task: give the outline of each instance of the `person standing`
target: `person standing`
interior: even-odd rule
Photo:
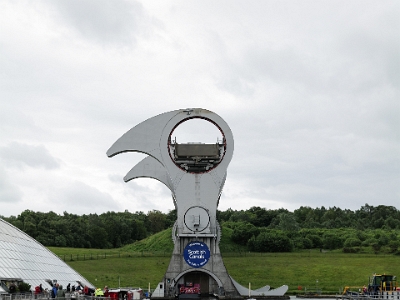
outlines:
[[[56,298],[58,290],[57,285],[58,287],[58,284],[54,284],[52,288],[51,295],[51,296],[53,299]]]
[[[10,283],[8,288],[10,293],[12,293],[16,292],[17,288],[16,290],[16,286],[14,282],[12,282]]]
[[[63,290],[63,286],[61,285],[58,286],[57,297],[58,299],[63,300],[65,299],[65,291]]]
[[[41,294],[40,287],[41,286],[36,286],[34,292],[34,298],[36,299],[39,297],[37,296]]]

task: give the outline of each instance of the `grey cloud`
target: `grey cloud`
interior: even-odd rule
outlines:
[[[176,5],[170,2],[103,1],[43,0],[31,5],[20,5],[7,1],[0,13],[0,23],[6,28],[0,33],[1,95],[4,100],[0,102],[1,163],[10,179],[23,175],[25,180],[12,181],[0,175],[2,194],[17,202],[23,192],[25,203],[9,206],[22,210],[33,203],[37,207],[51,196],[59,212],[83,213],[133,207],[137,210],[160,209],[173,206],[169,191],[160,182],[145,184],[139,179],[124,184],[123,177],[141,158],[136,152],[109,159],[104,154],[114,141],[133,126],[156,114],[184,107],[202,107],[218,113],[231,127],[235,140],[235,149],[221,203],[228,203],[235,210],[241,205],[245,209],[257,202],[260,206],[277,205],[295,209],[301,205],[318,206],[336,205],[345,208],[358,208],[365,203],[398,205],[400,105],[399,98],[399,1],[389,1],[382,5],[376,1],[352,1],[295,3],[291,1],[219,2],[187,2]],[[47,151],[55,142],[66,168],[60,169],[60,162]],[[38,183],[47,181],[53,179],[52,189]],[[27,180],[31,175],[37,176],[34,183]],[[107,185],[112,191],[101,192]],[[14,148],[9,141],[19,141]],[[54,188],[76,181],[63,188]]]
[[[127,183],[125,183],[130,190],[132,191],[134,196],[148,197],[150,198],[154,196],[155,197],[165,196],[170,197],[171,194],[169,189],[162,183],[154,179],[150,178],[139,178],[132,180]],[[152,182],[154,187],[150,187],[146,185],[142,185],[138,183],[139,181],[146,182]]]
[[[108,175],[109,180],[113,182],[120,183],[124,183],[123,178],[125,176],[122,176],[118,174],[112,174]]]
[[[102,192],[97,189],[82,182],[77,181],[69,183],[66,187],[58,189],[54,192],[54,201],[55,205],[59,206],[63,206],[68,212],[73,211],[82,214],[86,213],[87,214],[101,211],[112,210],[118,211],[121,207],[113,199],[109,194]]]
[[[84,38],[102,43],[115,43],[119,44],[130,45],[135,43],[135,37],[139,32],[140,23],[143,17],[143,8],[141,4],[135,1],[113,1],[91,0],[82,1],[76,0],[66,0],[62,1],[48,1],[57,7],[62,17],[76,29]]]
[[[151,206],[156,207],[163,207],[163,204],[158,203],[161,198],[161,201],[165,201],[166,206],[173,206],[173,202],[170,190],[163,184],[154,179],[141,179],[135,179],[127,183],[127,188],[131,191],[132,195],[132,201],[135,202],[139,201],[143,205],[151,209]],[[151,187],[146,185],[141,185],[137,182],[140,180],[145,183],[151,181],[152,183]]]
[[[52,156],[46,148],[42,145],[36,146],[17,142],[13,142],[8,146],[0,148],[0,156],[3,160],[6,165],[14,166],[22,168],[22,167],[27,166],[34,168],[55,169],[60,168],[60,164],[57,159]]]
[[[14,203],[20,202],[22,199],[22,193],[20,189],[14,184],[10,181],[6,173],[3,168],[0,168],[0,203],[7,203],[7,205]],[[2,207],[0,210],[1,215],[6,215],[8,214],[7,209],[6,207]]]
[[[312,10],[299,14],[295,13],[292,6],[288,8],[292,15],[287,16],[287,23],[284,27],[272,31],[268,20],[259,25],[264,39],[249,39],[248,43],[239,46],[236,54],[224,53],[225,57],[221,58],[220,73],[217,83],[218,87],[235,95],[248,96],[260,89],[260,85],[267,86],[271,89],[271,83],[279,84],[282,90],[302,89],[309,94],[324,94],[349,95],[349,93],[360,95],[367,95],[377,88],[385,88],[382,84],[392,83],[393,87],[398,88],[400,84],[400,60],[398,54],[400,50],[400,39],[392,39],[396,34],[397,23],[398,5],[384,11],[377,7],[373,9],[375,5],[369,5],[363,13],[354,17],[349,17],[348,12],[336,4],[331,4],[331,10],[325,10],[317,2],[308,2]],[[359,4],[350,5],[352,10],[357,10]],[[289,27],[293,31],[291,36],[286,36]],[[282,30],[282,38],[273,35]],[[313,15],[322,12],[321,16]]]
[[[41,128],[35,121],[32,111],[24,101],[21,101],[20,97],[16,96],[17,93],[2,87],[1,88],[0,98],[5,100],[0,102],[0,139],[4,145],[7,141],[15,139],[22,140],[30,139],[34,136],[39,135],[43,140],[49,136],[49,128]],[[16,87],[18,82],[22,76],[12,77],[5,71],[4,73],[0,72],[0,81],[3,85],[6,82],[12,83]],[[17,105],[22,103],[24,108],[22,109]],[[18,91],[22,92],[23,88],[17,87]],[[0,55],[0,60],[5,58]],[[9,136],[9,138],[5,137]]]
[[[166,211],[166,208],[174,209],[173,201],[170,190],[161,183],[154,179],[146,178],[148,179],[142,178],[135,179],[125,183],[120,175],[113,174],[108,176],[109,180],[123,185],[119,191],[126,195],[125,208],[131,210],[137,210],[138,206],[143,211],[149,211],[155,209],[162,211]],[[139,184],[140,181],[145,184]],[[149,184],[150,181],[153,184]]]

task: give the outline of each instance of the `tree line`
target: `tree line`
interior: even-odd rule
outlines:
[[[301,228],[324,228],[328,229],[341,228],[351,228],[363,230],[366,229],[400,229],[400,211],[394,207],[381,205],[375,207],[366,204],[356,211],[334,207],[326,208],[323,206],[319,208],[313,208],[306,206],[302,206],[292,212],[285,209],[269,210],[259,207],[252,207],[248,210],[242,210],[238,211],[230,209],[223,212],[217,211],[217,218],[220,223],[229,221],[234,222],[247,222],[257,227],[265,227],[286,230],[295,230]]]
[[[150,211],[146,214],[142,212],[138,212],[132,213],[126,210],[125,212],[108,212],[101,214],[76,215],[65,212],[61,215],[55,213],[51,211],[46,213],[26,210],[20,214],[21,215],[2,218],[46,246],[85,248],[117,248],[145,238],[149,236],[172,226],[176,219],[176,212],[172,211],[166,214],[156,210]]]
[[[378,248],[384,246],[391,247],[392,251],[397,251],[399,241],[400,225],[400,211],[394,207],[381,205],[375,207],[366,204],[356,211],[334,207],[326,207],[314,208],[303,206],[291,212],[283,208],[274,210],[258,207],[252,207],[247,210],[235,210],[217,211],[217,218],[222,227],[231,230],[231,240],[239,245],[246,246],[250,251],[267,252],[281,252],[304,248],[321,248],[332,249],[345,248],[349,251],[356,251],[357,247],[368,246]],[[101,214],[76,215],[65,212],[61,215],[51,212],[44,213],[26,210],[19,215],[2,218],[26,233],[44,245],[49,246],[83,248],[118,248],[144,238],[173,226],[176,219],[176,211],[172,210],[165,214],[156,210],[150,211],[146,214],[142,212],[108,212]]]
[[[394,207],[381,205],[375,207],[366,204],[354,212],[348,209],[343,210],[336,207],[326,208],[322,206],[321,208],[301,207],[291,212],[285,209],[269,210],[258,207],[253,207],[248,210],[239,212],[230,210],[219,212],[219,219],[223,227],[231,228],[231,239],[236,243],[247,247],[248,251],[265,252],[288,252],[298,249],[309,249],[316,248],[333,250],[342,248],[344,252],[358,252],[364,247],[371,248],[376,254],[383,249],[387,252],[399,254],[400,238],[400,211]]]

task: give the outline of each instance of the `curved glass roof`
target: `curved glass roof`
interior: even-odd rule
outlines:
[[[22,280],[31,285],[32,291],[36,285],[42,284],[43,288],[49,288],[52,286],[46,281],[52,281],[57,280],[57,282],[65,287],[70,283],[75,286],[78,281],[85,285],[93,288],[93,285],[81,275],[74,270],[53,253],[41,244],[14,226],[0,218],[0,281]]]

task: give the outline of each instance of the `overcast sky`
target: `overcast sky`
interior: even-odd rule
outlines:
[[[232,129],[236,146],[218,209],[246,210],[255,205],[271,210],[283,208],[293,211],[301,206],[328,207],[356,210],[366,204],[400,206],[400,1],[320,1],[117,1],[83,0],[13,1],[2,0],[0,4],[0,216],[15,216],[27,209],[44,212],[84,214],[112,211],[142,211],[159,210],[165,213],[174,208],[169,189],[154,179],[137,179],[125,184],[122,177],[146,155],[128,152],[108,159],[105,152],[121,135],[140,122],[167,111],[195,107],[208,109],[220,115]],[[182,129],[181,139],[193,133],[214,137],[208,126],[191,123]]]

